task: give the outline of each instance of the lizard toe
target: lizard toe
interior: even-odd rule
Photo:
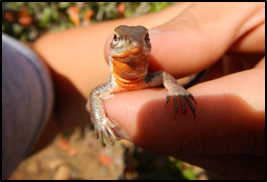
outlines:
[[[106,145],[104,141],[103,132],[104,131],[100,131],[99,134],[100,144],[101,142],[102,147],[105,147]]]
[[[195,110],[194,106],[191,101],[187,95],[184,96],[184,97],[187,102],[189,105],[194,116],[194,120],[195,118]]]
[[[174,117],[175,119],[178,111],[177,97],[179,98],[182,108],[182,113],[186,113],[186,110],[185,101],[187,102],[193,114],[195,120],[195,108],[192,102],[193,100],[196,105],[196,101],[192,94],[186,91],[183,87],[178,86],[176,87],[172,87],[172,88],[168,93],[167,97],[166,98],[166,103],[165,108],[168,103],[170,99],[170,97],[173,97],[174,107],[175,111],[175,115]]]
[[[108,142],[113,146],[114,146],[114,142],[112,138],[111,137],[111,136],[106,128],[105,130],[103,130],[104,135]]]

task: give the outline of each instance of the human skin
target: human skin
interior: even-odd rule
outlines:
[[[47,134],[56,133],[61,130],[83,125],[90,121],[89,117],[84,108],[85,103],[91,90],[96,86],[106,81],[110,73],[108,66],[103,59],[108,57],[110,38],[106,41],[107,37],[111,35],[114,28],[121,24],[134,25],[140,24],[148,28],[156,27],[150,33],[152,48],[150,59],[150,71],[164,70],[178,78],[196,73],[212,65],[209,80],[187,90],[194,95],[197,101],[195,121],[190,111],[183,115],[180,109],[175,120],[173,116],[174,112],[172,101],[164,108],[167,91],[159,88],[115,94],[115,99],[104,100],[107,115],[120,124],[123,131],[123,136],[137,145],[149,150],[166,156],[170,155],[199,166],[231,179],[265,179],[265,57],[265,3],[180,3],[160,12],[130,19],[122,19],[45,35],[33,44],[33,48],[43,60],[51,72],[55,88],[55,106],[51,119],[36,145],[43,145]],[[105,58],[102,51],[105,43]],[[222,58],[222,62],[217,61]]]

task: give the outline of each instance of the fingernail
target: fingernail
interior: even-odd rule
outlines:
[[[122,138],[120,139],[125,139],[129,141],[130,141],[129,137],[128,136],[124,130],[124,129],[120,127],[121,128],[115,128],[114,130],[118,137]]]
[[[130,141],[130,140],[127,134],[126,133],[126,132],[123,128],[117,121],[110,117],[109,119],[115,124],[117,125],[114,129],[116,135],[122,139],[125,139]]]

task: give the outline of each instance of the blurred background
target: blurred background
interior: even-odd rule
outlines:
[[[34,41],[41,35],[49,31],[58,31],[77,26],[85,26],[102,21],[137,16],[151,12],[161,11],[172,3],[166,2],[96,2],[2,2],[2,31],[22,41]]]
[[[63,133],[57,136],[53,143],[38,153],[24,160],[14,172],[10,179],[19,180],[60,179],[125,179],[188,179],[188,180],[217,178],[209,173],[198,167],[182,162],[171,157],[164,157],[156,155],[135,146],[129,142],[125,141],[117,142],[114,148],[108,145],[105,149],[100,146],[99,141],[94,139],[92,126],[84,128],[77,128],[67,133]],[[173,4],[169,2],[48,2],[2,2],[2,32],[3,32],[23,42],[32,42],[45,33],[51,31],[60,31],[77,26],[89,26],[95,23],[114,19],[131,17],[153,12],[159,11]]]

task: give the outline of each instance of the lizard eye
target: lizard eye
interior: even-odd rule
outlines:
[[[116,34],[114,34],[113,40],[116,41],[118,40],[116,39],[118,39]]]

